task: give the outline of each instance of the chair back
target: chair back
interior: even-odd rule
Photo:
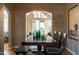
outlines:
[[[63,33],[63,50],[65,48],[67,36],[67,33]]]
[[[57,47],[59,48],[61,46],[60,42],[61,44],[62,32],[58,32],[57,41]]]
[[[53,37],[55,41],[56,40],[57,42],[58,33],[59,32],[54,31]]]
[[[60,48],[64,50],[66,44],[67,34],[68,33],[62,33],[62,36],[59,42],[59,47],[57,48]]]

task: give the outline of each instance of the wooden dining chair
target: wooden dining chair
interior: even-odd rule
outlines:
[[[63,54],[66,42],[67,36],[67,34],[66,33],[62,33],[62,36],[60,40],[59,39],[59,43],[58,47],[50,47],[46,48],[46,54],[49,55],[59,55]]]

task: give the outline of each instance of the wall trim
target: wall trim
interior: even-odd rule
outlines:
[[[67,51],[73,55],[78,55],[72,51],[68,48],[65,48]]]

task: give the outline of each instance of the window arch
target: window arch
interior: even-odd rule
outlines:
[[[49,32],[52,36],[52,13],[45,11],[34,11],[26,13],[26,37],[30,34],[28,33],[32,33],[33,35],[34,31],[36,35],[36,32],[40,31],[40,35],[48,35]]]

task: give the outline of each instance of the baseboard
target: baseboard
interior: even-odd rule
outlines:
[[[65,48],[69,53],[73,55],[78,55],[72,51],[68,48]]]

